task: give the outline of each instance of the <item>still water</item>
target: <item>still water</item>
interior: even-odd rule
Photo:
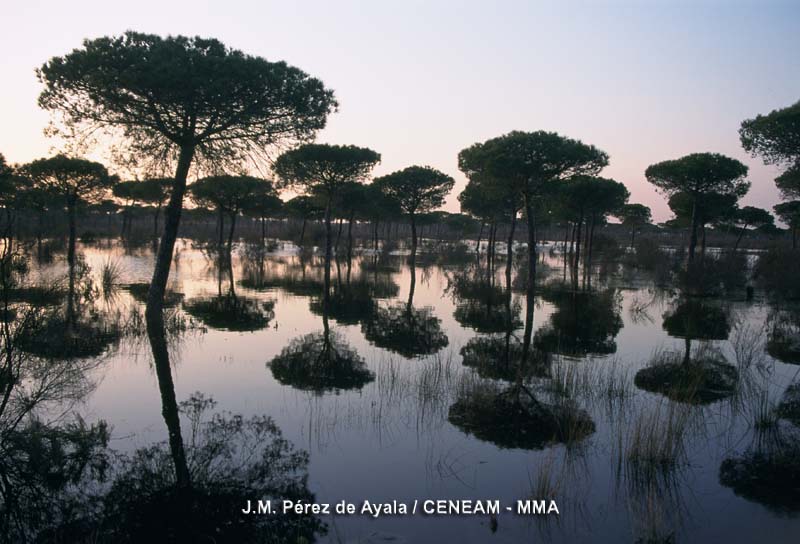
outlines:
[[[505,506],[524,499],[555,499],[558,516],[520,516],[504,512],[497,516],[321,516],[327,530],[316,535],[321,542],[496,542],[565,541],[650,542],[796,542],[800,535],[800,489],[756,490],[740,483],[764,466],[740,461],[757,457],[771,440],[797,453],[797,428],[785,417],[772,426],[768,438],[754,427],[759,405],[778,406],[797,377],[798,366],[771,357],[767,350],[780,310],[756,292],[756,298],[684,300],[673,290],[657,287],[647,275],[620,265],[601,266],[592,277],[591,290],[572,289],[559,256],[542,254],[535,300],[533,343],[542,365],[524,381],[534,397],[543,402],[565,399],[589,419],[579,433],[564,432],[561,440],[537,440],[506,421],[491,425],[491,411],[474,405],[470,417],[459,417],[454,405],[466,406],[481,391],[501,391],[513,381],[514,372],[499,368],[495,348],[521,340],[525,315],[525,293],[515,289],[507,306],[503,262],[488,285],[484,262],[478,270],[474,257],[438,260],[435,254],[423,255],[413,274],[402,256],[362,255],[332,267],[332,299],[326,317],[320,297],[324,272],[320,256],[301,256],[287,243],[261,258],[242,246],[235,249],[230,267],[217,267],[212,256],[190,240],[180,240],[170,282],[174,306],[186,325],[170,342],[170,359],[178,402],[198,391],[216,401],[215,411],[271,417],[291,444],[309,453],[308,486],[318,503],[420,501],[424,499],[493,499]],[[167,439],[157,381],[147,337],[123,340],[94,370],[98,385],[78,409],[87,421],[105,419],[113,428],[111,448],[127,452]],[[635,377],[655,357],[682,360],[687,350],[731,365],[733,384],[722,383],[708,396],[690,401],[661,393]],[[148,282],[155,260],[149,247],[128,251],[116,244],[80,248],[93,274],[112,261],[122,273],[113,296],[96,303],[123,315],[142,305],[129,285]],[[672,455],[651,464],[633,455],[649,431],[659,439],[674,432]],[[328,344],[341,356],[340,364],[309,378],[309,373],[292,372],[308,353],[317,356]],[[218,311],[224,298],[235,297],[237,311]],[[488,354],[477,363],[474,356],[483,347]],[[524,272],[514,269],[514,285]]]

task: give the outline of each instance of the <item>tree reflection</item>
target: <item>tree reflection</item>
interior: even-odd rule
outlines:
[[[508,328],[517,329],[523,325],[520,318],[521,308],[518,302],[514,301],[509,310],[506,306],[506,292],[501,288],[488,282],[483,278],[471,278],[466,275],[458,275],[450,281],[449,288],[457,304],[454,317],[461,325],[470,327],[479,333],[489,333],[506,332]]]
[[[367,367],[364,361],[353,348],[348,345],[342,336],[330,328],[329,317],[334,310],[345,321],[353,320],[357,322],[362,316],[357,303],[348,297],[356,295],[342,287],[330,297],[330,274],[326,272],[324,290],[318,301],[312,303],[312,310],[321,311],[324,330],[293,339],[280,353],[267,363],[275,379],[283,384],[320,394],[326,392],[361,388],[374,379],[374,375]],[[326,261],[326,266],[330,265],[330,261]]]
[[[413,358],[433,354],[447,346],[449,342],[447,336],[441,328],[441,321],[433,313],[433,309],[428,307],[418,309],[413,307],[413,300],[416,284],[416,270],[412,265],[409,297],[407,302],[385,307],[377,307],[368,320],[362,324],[362,330],[367,340],[377,346],[399,354],[407,358]]]
[[[683,356],[670,352],[658,353],[647,367],[637,372],[634,381],[637,387],[652,392],[662,394],[673,400],[698,404],[712,403],[734,394],[739,378],[738,370],[728,363],[719,351],[706,346],[692,352],[692,340],[724,340],[728,338],[731,327],[727,311],[718,305],[690,297],[680,301],[664,315],[663,327],[670,336],[684,339]]]
[[[615,353],[617,348],[615,338],[621,329],[623,324],[619,309],[619,297],[615,291],[595,292],[579,291],[568,289],[543,289],[542,297],[555,305],[555,310],[550,319],[549,325],[536,332],[534,341],[539,349],[552,353],[575,357],[584,357],[591,354],[606,355]]]
[[[729,457],[720,464],[719,479],[721,485],[731,488],[735,494],[749,500],[763,505],[777,514],[793,516],[800,512],[800,452],[800,431],[796,427],[785,432],[779,430],[767,440],[758,439],[741,455]]]
[[[266,328],[274,317],[275,300],[264,300],[237,295],[234,286],[234,279],[231,261],[229,256],[220,266],[218,273],[218,294],[214,297],[200,297],[189,300],[184,303],[184,308],[187,313],[211,328],[230,331],[251,332]],[[223,269],[227,272],[229,283],[227,291],[223,293],[222,286]]]
[[[766,348],[769,355],[787,364],[800,364],[800,309],[796,308],[778,309],[771,312],[768,321],[768,339]]]

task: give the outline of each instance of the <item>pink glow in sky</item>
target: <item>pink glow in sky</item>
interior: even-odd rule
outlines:
[[[750,165],[753,187],[743,203],[770,209],[780,198],[773,182],[777,170],[747,156],[740,148],[737,131],[742,120],[800,100],[800,5],[796,2],[556,2],[282,1],[171,2],[142,0],[130,3],[90,1],[8,3],[2,7],[0,41],[0,150],[10,162],[23,162],[49,154],[52,143],[42,134],[49,117],[35,106],[40,88],[33,71],[51,56],[63,54],[80,45],[82,39],[120,33],[128,29],[161,34],[182,34],[214,37],[235,48],[273,60],[284,60],[323,80],[336,93],[342,107],[319,137],[320,141],[370,146],[384,156],[376,176],[413,164],[429,164],[457,177],[457,186],[444,208],[458,211],[456,196],[466,181],[457,168],[457,151],[471,144],[512,130],[552,130],[596,145],[610,154],[612,163],[603,173],[627,184],[632,200],[652,206],[656,221],[671,216],[665,202],[643,178],[648,164],[694,152],[713,151],[733,156]]]

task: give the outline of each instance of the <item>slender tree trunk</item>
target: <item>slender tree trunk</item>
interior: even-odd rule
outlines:
[[[480,253],[481,241],[484,228],[485,224],[484,222],[481,222],[481,224],[477,239],[476,246],[476,252],[478,264],[478,267],[480,264]]]
[[[697,206],[696,201],[693,204],[692,211],[691,226],[689,247],[688,258],[688,263],[690,264],[694,261],[695,252],[697,244],[697,231],[699,223],[699,217],[697,211]]]
[[[183,199],[186,187],[186,182],[195,150],[193,146],[186,146],[181,148],[169,202],[165,211],[165,220],[164,231],[158,249],[154,271],[148,294],[146,315],[160,315],[163,307],[163,300],[168,279],[181,216]]]
[[[378,250],[378,239],[379,225],[379,221],[375,220],[374,222],[373,220],[373,249],[376,254]]]
[[[159,204],[156,208],[154,216],[154,232],[153,237],[157,239],[158,238],[159,226],[159,218],[161,210],[161,206]]]
[[[487,246],[486,265],[487,269],[486,274],[487,282],[490,280],[492,272],[492,254],[494,243],[495,222],[491,222],[489,226],[489,230],[487,242]]]
[[[685,349],[683,361],[684,366],[690,364],[691,352],[691,338],[687,335],[684,339]]]
[[[511,216],[507,247],[507,260],[505,273],[507,289],[510,290],[513,261],[513,245],[515,233],[516,221],[516,210],[514,210]]]
[[[218,244],[218,248],[221,252],[224,245],[224,212],[223,208],[219,207],[218,210],[217,230]]]
[[[352,258],[352,252],[353,240],[352,233],[353,221],[354,219],[352,214],[348,220],[347,243],[348,243],[347,250],[347,258],[348,264]]]
[[[325,258],[325,269],[324,273],[325,289],[323,297],[324,308],[326,312],[329,307],[331,263],[332,257],[332,237],[331,214],[331,202],[329,197],[326,204],[324,220],[325,220],[326,237]]]
[[[68,333],[71,333],[75,318],[75,279],[76,257],[76,240],[77,234],[76,229],[76,209],[77,203],[75,197],[69,196],[67,202],[69,238],[67,259],[68,263],[68,296],[66,314],[66,328]]]
[[[582,213],[577,224],[576,230],[575,245],[575,251],[573,261],[573,275],[577,274],[578,267],[580,262],[580,249],[582,237],[583,215]]]
[[[303,216],[301,231],[299,242],[299,246],[302,247],[303,245],[305,232],[306,230],[307,218]]]
[[[706,250],[707,246],[706,241],[706,227],[705,223],[701,223],[701,262],[705,262]]]
[[[527,362],[529,356],[532,332],[535,300],[534,295],[537,258],[536,249],[536,234],[534,210],[533,202],[531,202],[530,197],[526,195],[525,201],[528,236],[528,266],[526,300],[526,315],[522,353],[522,360],[520,364],[520,374],[523,375],[523,369]]]
[[[412,236],[411,255],[411,266],[414,270],[416,263],[417,242],[417,238],[416,221],[415,214],[410,214],[411,232]]]
[[[266,247],[267,229],[266,223],[266,219],[263,215],[260,219],[261,227],[261,245],[262,249]]]
[[[338,255],[338,253],[343,225],[343,219],[340,218],[338,221],[338,227],[336,239],[335,244],[335,250]]]
[[[745,223],[740,230],[735,243],[733,250],[734,252],[738,250],[739,245],[741,241],[746,229],[749,225]]]
[[[169,354],[165,336],[162,310],[163,302],[179,226],[187,178],[195,150],[193,146],[185,146],[181,148],[170,198],[166,209],[164,231],[158,249],[153,276],[149,290],[145,315],[148,335],[153,353],[157,376],[162,399],[162,413],[168,428],[170,446],[176,473],[176,481],[178,489],[188,489],[191,485],[183,444],[177,406],[169,361]]]
[[[171,370],[168,346],[165,333],[162,314],[160,313],[154,317],[148,319],[148,335],[154,360],[162,407],[162,415],[168,430],[168,440],[175,471],[177,488],[185,493],[191,486],[191,481],[181,431],[179,413]],[[165,245],[163,239],[161,245]]]
[[[229,261],[231,258],[232,246],[236,224],[238,214],[235,212],[231,212],[230,215],[231,223],[228,235],[227,244],[227,257]]]

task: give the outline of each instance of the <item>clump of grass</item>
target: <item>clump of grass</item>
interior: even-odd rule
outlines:
[[[753,427],[759,431],[765,431],[776,428],[778,421],[778,415],[775,402],[771,400],[768,391],[764,390],[759,393],[755,400],[751,416],[751,422]]]
[[[627,435],[624,439],[624,459],[627,464],[637,470],[647,473],[669,470],[679,465],[686,458],[685,439],[687,433],[690,415],[690,410],[674,403],[658,403],[654,408],[641,412],[630,427]]]
[[[103,264],[101,270],[101,285],[103,294],[105,298],[111,297],[116,291],[120,284],[123,273],[122,267],[119,261],[108,259]]]

